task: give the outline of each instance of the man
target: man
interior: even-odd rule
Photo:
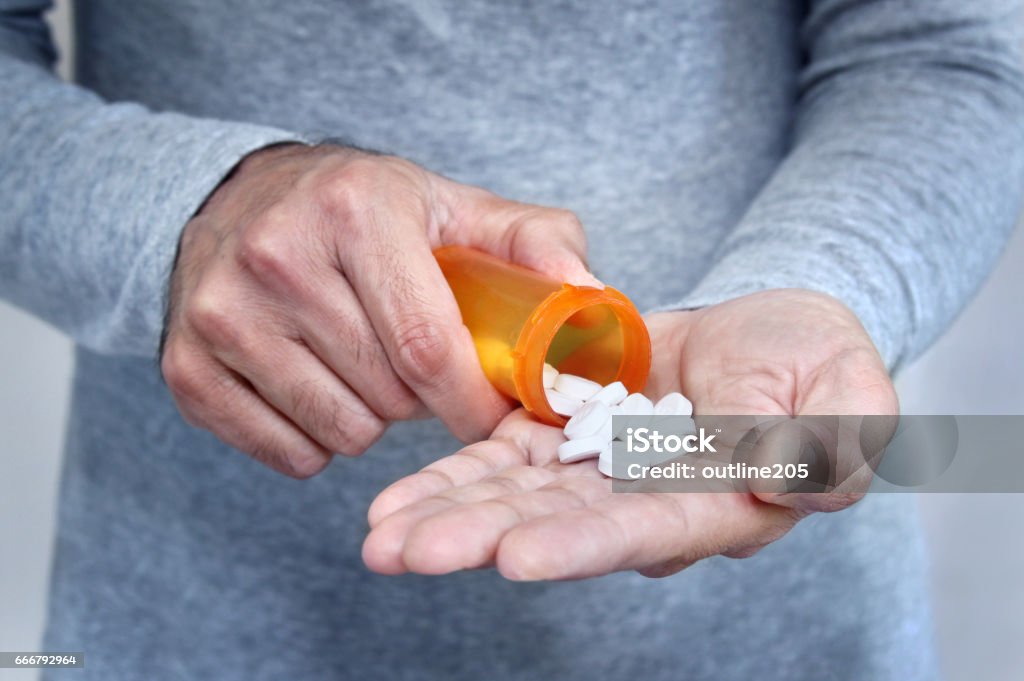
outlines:
[[[1024,94],[1020,2],[1002,1],[671,3],[324,2],[222,4],[97,1],[76,6],[78,87],[60,83],[47,71],[53,56],[37,0],[6,0],[2,5],[0,282],[6,297],[66,330],[78,343],[46,649],[87,651],[84,678],[707,678],[910,679],[934,677],[921,547],[910,499],[872,497],[830,516],[851,500],[821,495],[612,495],[607,481],[546,465],[558,433],[533,423],[488,387],[429,250],[446,243],[469,244],[565,280],[593,283],[589,268],[647,309],[656,350],[651,394],[682,388],[701,413],[895,413],[888,373],[928,347],[977,288],[1013,226],[1024,180]],[[336,135],[395,156],[313,141]]]

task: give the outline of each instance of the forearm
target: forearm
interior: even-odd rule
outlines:
[[[108,104],[87,90],[60,82],[47,69],[48,52],[45,31],[20,15],[12,25],[12,15],[4,15],[0,66],[0,199],[5,207],[0,223],[0,295],[56,325],[76,340],[98,351],[153,355],[158,344],[166,283],[181,229],[211,191],[241,158],[253,150],[296,136],[274,129],[229,122],[197,119],[171,113],[154,113],[134,103]]]

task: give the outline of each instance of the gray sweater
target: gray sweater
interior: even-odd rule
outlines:
[[[751,560],[710,559],[670,579],[652,581],[631,573],[572,583],[514,584],[487,570],[436,578],[372,576],[358,558],[368,503],[383,486],[458,447],[436,422],[399,424],[361,459],[337,461],[319,477],[302,483],[279,476],[181,421],[154,360],[166,283],[180,229],[240,157],[272,142],[332,135],[405,156],[449,176],[517,199],[571,208],[587,225],[594,270],[646,309],[702,306],[761,289],[794,286],[831,292],[858,313],[892,369],[911,359],[939,335],[981,283],[1014,224],[1024,184],[1024,89],[1021,3],[1010,0],[786,0],[336,1],[93,0],[76,4],[78,86],[61,83],[49,70],[55,55],[41,16],[44,0],[0,0],[0,295],[66,331],[78,345],[45,648],[87,652],[81,679],[714,679],[933,679],[921,543],[908,496],[873,497],[840,514],[813,517]]]

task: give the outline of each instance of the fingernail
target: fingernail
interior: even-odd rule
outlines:
[[[606,286],[591,273],[585,270],[571,275],[566,278],[566,283],[568,283],[576,286],[591,287],[603,290]]]

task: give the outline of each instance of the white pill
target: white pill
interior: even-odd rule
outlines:
[[[610,443],[614,437],[614,432],[612,416],[609,409],[609,416],[597,434],[601,436],[606,442]]]
[[[654,407],[654,414],[658,416],[692,416],[692,404],[686,397],[676,391],[663,396]]]
[[[630,480],[634,479],[627,474],[627,470],[621,467],[618,471],[613,465],[612,449],[609,445],[605,450],[602,450],[598,460],[598,470],[607,477],[612,477],[623,480]]]
[[[654,406],[650,399],[640,393],[633,393],[623,400],[620,405],[625,416],[650,416],[654,414]]]
[[[570,374],[561,373],[556,377],[553,389],[562,394],[582,401],[588,400],[601,390],[602,386],[595,382],[588,379]]]
[[[624,419],[620,418],[618,427],[614,427],[614,418],[608,420],[612,431],[612,438],[619,438],[624,432],[626,427]],[[625,415],[621,405],[622,404],[613,406],[610,410],[612,417],[617,416],[621,417]]]
[[[591,402],[602,402],[610,407],[618,404],[627,397],[628,392],[624,385],[617,381],[604,387],[586,401]]]
[[[653,420],[653,403],[641,393],[632,393],[619,406],[622,416],[631,418],[619,418],[619,425],[614,432],[614,437],[622,439],[626,437],[625,429],[630,428],[650,428]]]
[[[608,406],[600,402],[587,402],[575,413],[565,426],[563,432],[568,439],[577,439],[591,436],[597,434],[611,417],[611,412]]]
[[[558,451],[559,460],[563,465],[597,457],[604,448],[608,446],[608,441],[597,435],[591,437],[569,440],[559,446]]]
[[[573,398],[551,389],[546,389],[545,394],[549,404],[554,412],[563,416],[572,417],[583,405],[583,401],[579,399]]]
[[[559,372],[552,365],[545,363],[543,367],[543,372],[542,376],[543,386],[546,389],[550,389],[553,387]]]
[[[663,435],[672,434],[682,435],[696,433],[697,431],[695,423],[692,417],[686,417],[672,415],[668,416],[654,416],[651,421],[648,427],[654,430],[659,430]]]

